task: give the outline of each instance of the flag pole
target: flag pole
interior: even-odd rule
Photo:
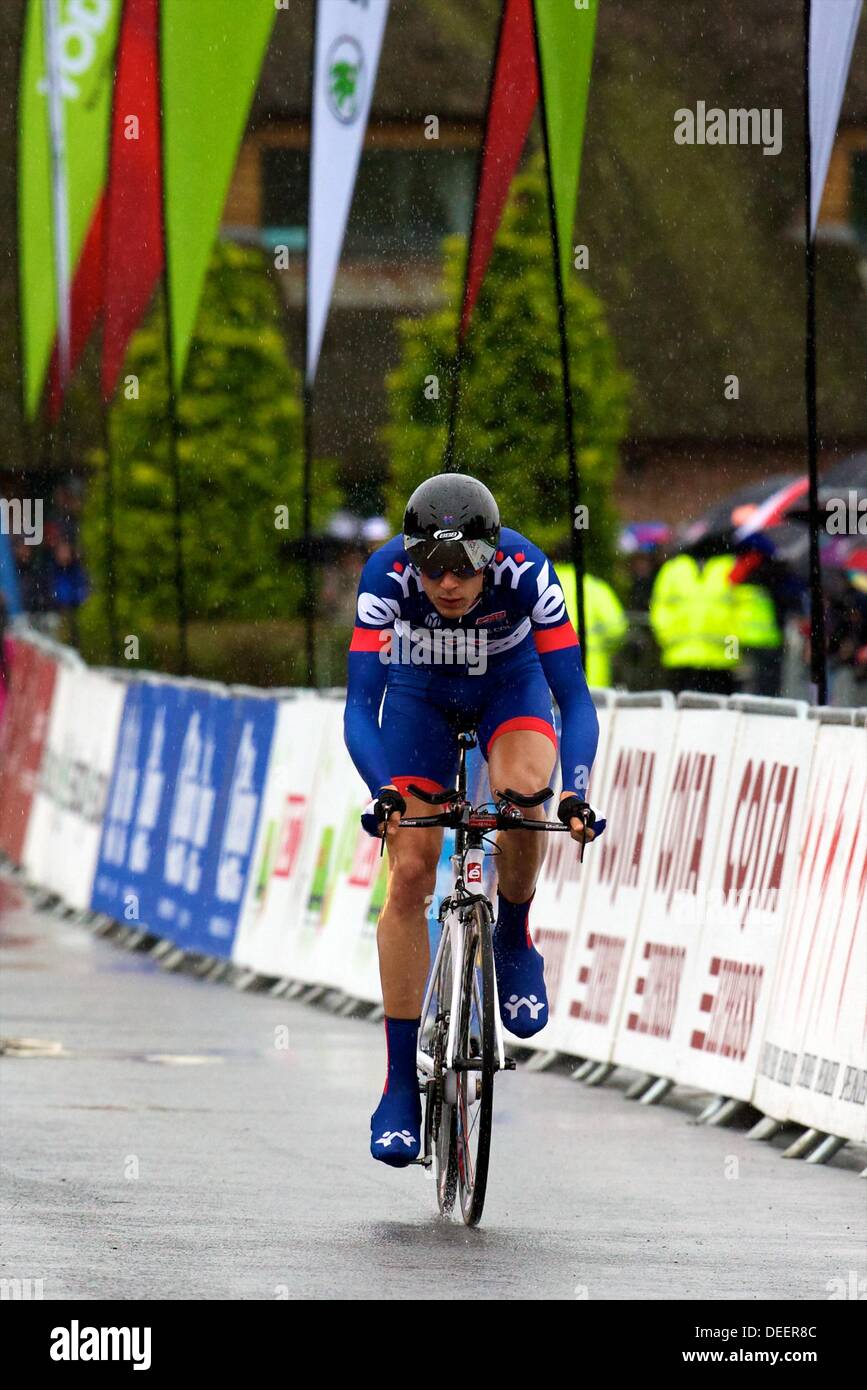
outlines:
[[[315,650],[315,590],[313,568],[311,510],[313,383],[306,382],[303,394],[303,441],[302,512],[303,603],[305,634],[305,678],[308,685],[315,688],[317,681]]]
[[[458,309],[457,343],[452,365],[452,374],[446,444],[441,472],[456,472],[454,465],[457,419],[461,396],[462,375],[465,356],[465,340],[468,327],[465,318],[471,259],[474,243],[491,110],[508,0],[502,0],[498,22],[493,62],[490,71],[483,132],[476,163],[473,209],[464,270],[463,291]]]
[[[826,705],[828,697],[825,620],[819,535],[820,517],[818,494],[817,373],[816,342],[816,306],[815,283],[816,259],[815,237],[812,226],[812,144],[810,124],[810,58],[811,0],[804,0],[804,32],[805,258],[806,303],[805,368],[808,472],[809,559],[810,591],[810,698],[811,704]]]
[[[314,399],[314,377],[310,369],[310,281],[314,103],[315,93],[316,51],[319,17],[317,0],[313,0],[310,74],[308,100],[309,124],[308,151],[308,208],[304,279],[304,309],[303,386],[302,399],[303,422],[302,523],[303,607],[305,643],[305,679],[308,686],[315,687],[317,682],[315,654],[315,589],[313,572],[311,508],[312,462],[312,423]]]
[[[114,452],[111,428],[111,397],[102,389],[102,430],[105,459],[105,485],[104,504],[106,609],[111,663],[119,663],[120,653],[118,637],[116,580],[117,571],[116,520],[114,481]],[[107,304],[106,296],[107,256],[109,241],[109,222],[113,189],[113,138],[116,112],[118,65],[123,35],[123,17],[122,13],[114,49],[111,109],[107,129],[108,144],[105,212],[103,230],[102,300],[103,304],[100,364],[104,363]]]
[[[60,73],[60,23],[58,0],[42,0],[43,18],[43,33],[49,126],[51,175],[52,234],[58,342],[57,356],[60,399],[64,397],[70,374],[70,258],[68,193],[66,173],[65,121]],[[52,419],[50,404],[46,407],[47,427],[47,458],[52,478],[58,468],[60,443],[60,419]]]
[[[68,199],[63,98],[60,75],[60,27],[58,0],[43,0],[43,23],[51,152],[51,166],[55,286],[58,322],[58,375],[61,400],[65,393],[70,373],[70,261]]]
[[[549,214],[551,230],[564,408],[564,419],[568,472],[571,550],[576,585],[577,631],[583,659],[586,665],[586,623],[584,597],[585,563],[583,529],[579,527],[580,486],[574,437],[574,411],[569,350],[567,312],[562,272],[561,252],[553,186],[550,139],[541,54],[536,16],[536,0],[534,0],[534,34],[545,159]]]
[[[175,558],[175,583],[178,625],[178,660],[179,674],[188,675],[188,619],[185,569],[183,551],[183,502],[179,455],[180,428],[175,380],[174,342],[170,285],[170,252],[168,230],[166,188],[166,147],[162,93],[163,55],[163,30],[161,21],[158,27],[157,47],[159,62],[161,136],[160,141],[162,218],[163,228],[163,271],[165,350],[168,396],[169,436],[169,459],[173,493],[173,534]]]

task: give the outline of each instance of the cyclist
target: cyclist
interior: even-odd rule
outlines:
[[[415,1067],[420,1014],[429,961],[426,909],[434,889],[442,832],[437,827],[399,834],[400,815],[430,815],[431,807],[407,791],[409,782],[430,793],[451,786],[458,764],[457,733],[474,727],[488,765],[490,788],[530,794],[549,784],[557,749],[550,694],[560,708],[562,786],[558,815],[578,843],[595,837],[585,822],[587,782],[598,742],[598,721],[583,672],[578,642],[556,573],[543,552],[519,532],[501,527],[498,506],[487,486],[467,475],[441,474],[422,482],[407,503],[402,531],[369,557],[359,581],[356,622],[349,653],[345,735],[347,747],[374,800],[362,820],[371,834],[385,831],[389,860],[388,891],[377,932],[387,1047],[387,1075],[382,1097],[371,1119],[371,1155],[394,1166],[405,1166],[420,1154],[421,1106]],[[520,831],[501,836],[494,949],[500,1000],[533,1000],[513,1018],[501,1008],[503,1022],[513,1034],[526,1038],[546,1025],[548,1009],[542,958],[533,945],[527,918],[543,856],[542,836]],[[524,813],[541,820],[545,811],[539,806]]]

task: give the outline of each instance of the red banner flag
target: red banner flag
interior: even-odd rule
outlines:
[[[534,20],[531,0],[505,0],[487,115],[480,177],[473,219],[459,337],[464,338],[486,272],[503,209],[525,142],[530,123],[538,100],[539,89],[534,36]]]
[[[102,267],[105,209],[105,194],[99,197],[86,237],[70,290],[70,318],[69,373],[71,379],[92,332],[102,305]],[[63,392],[60,385],[59,349],[56,340],[49,367],[48,408],[51,421],[57,421],[63,402]]]
[[[164,267],[162,204],[158,35],[159,0],[126,0],[122,17],[112,119],[110,159],[105,226],[104,325],[101,385],[106,402],[112,398],[123,363],[127,345],[149,304]]]

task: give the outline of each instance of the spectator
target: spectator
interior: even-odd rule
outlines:
[[[49,612],[53,605],[49,569],[49,557],[42,547],[31,545],[19,538],[15,541],[14,554],[19,584],[22,611],[36,628],[44,625],[39,620]]]
[[[587,649],[584,655],[585,676],[590,687],[607,687],[611,685],[611,659],[625,638],[628,625],[622,606],[615,592],[607,582],[595,576],[584,574],[584,599]],[[563,587],[569,618],[577,629],[577,603],[575,569],[571,563],[557,563],[557,573]]]
[[[735,688],[735,670],[738,660],[737,621],[734,589],[730,577],[735,561],[733,555],[712,555],[706,558],[681,552],[665,562],[657,575],[651,598],[650,619],[670,688],[677,693],[688,689],[710,694],[731,695]]]
[[[53,602],[60,611],[78,608],[88,596],[89,586],[85,571],[77,554],[68,542],[62,541],[55,546],[51,567],[51,583]]]

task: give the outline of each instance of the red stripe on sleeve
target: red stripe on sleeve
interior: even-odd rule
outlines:
[[[356,626],[354,629],[349,652],[366,651],[379,652],[391,639],[391,629],[368,629]]]
[[[534,632],[534,639],[537,651],[543,653],[578,645],[578,638],[571,622],[567,621],[552,629],[539,629]]]

